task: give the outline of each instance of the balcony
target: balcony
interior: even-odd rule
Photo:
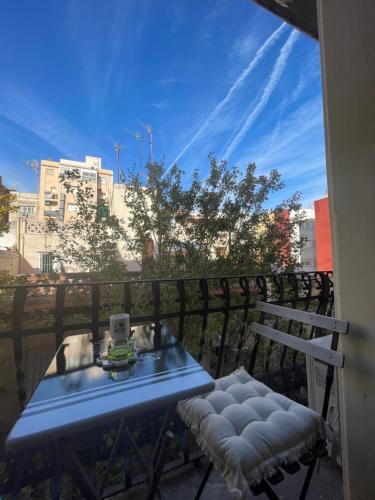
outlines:
[[[57,218],[59,213],[59,211],[57,210],[46,210],[48,209],[44,210],[44,217]]]
[[[56,198],[55,200],[45,200],[45,207],[49,207],[56,208],[58,202]]]
[[[255,349],[254,338],[248,331],[247,325],[256,318],[255,303],[260,300],[330,316],[334,313],[334,293],[331,273],[299,273],[293,274],[154,280],[137,279],[120,282],[85,282],[74,280],[68,283],[0,286],[0,353],[5,380],[0,380],[3,390],[1,407],[7,407],[7,419],[3,434],[8,433],[47,369],[59,345],[69,336],[90,332],[95,340],[108,328],[110,314],[126,311],[131,315],[132,326],[151,324],[157,330],[164,324],[213,377],[225,376],[237,366],[246,366],[258,380],[265,380],[275,390],[307,405],[305,359],[287,356],[285,362],[280,363],[280,352],[274,343],[266,343]],[[0,495],[23,491],[38,491],[38,498],[51,498],[51,491],[59,492],[61,498],[73,498],[77,493],[74,483],[68,475],[61,476],[62,464],[57,464],[55,449],[42,443],[35,448],[33,458],[27,461],[24,474],[16,474],[4,452],[0,456],[0,478]],[[162,480],[162,487],[166,498],[184,494],[192,499],[205,469],[205,459],[192,438],[180,425],[176,430]],[[107,424],[90,433],[81,433],[74,444],[91,476],[102,475],[103,466],[109,459],[109,447],[113,440],[113,424]],[[144,475],[137,464],[133,453],[129,457],[126,447],[120,450],[113,474],[109,478],[104,494],[108,497],[129,489],[130,498],[144,498]],[[320,473],[314,475],[310,498],[342,499],[341,470],[329,457],[321,460]],[[156,408],[129,420],[128,425],[145,458],[150,455],[150,445],[155,442],[161,413]],[[223,480],[217,474],[212,476],[202,498],[234,498],[228,491]],[[276,487],[277,493],[291,499],[290,491],[299,492],[303,474],[297,473]],[[310,329],[302,334],[308,338],[318,336],[325,332]],[[289,328],[296,336],[301,334],[296,323]]]
[[[45,200],[50,200],[48,201],[55,200],[56,200],[57,203],[57,198],[58,198],[57,194],[53,192],[45,192],[44,196],[45,198]]]

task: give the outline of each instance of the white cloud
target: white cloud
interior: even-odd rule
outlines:
[[[0,83],[0,115],[35,135],[47,143],[65,156],[74,156],[78,154],[82,154],[83,150],[94,154],[98,154],[98,149],[85,134],[76,129],[69,121],[47,107],[45,102],[32,93],[26,88],[13,82],[12,84]]]
[[[14,159],[10,159],[6,157],[0,156],[0,174],[3,178],[4,184],[9,188],[15,189],[19,191],[29,191],[31,182],[30,183],[31,175],[31,169],[28,170],[27,164],[15,162]],[[21,174],[21,169],[23,170]]]
[[[252,54],[256,48],[258,40],[258,37],[254,35],[254,34],[251,30],[246,36],[239,39],[235,42],[231,51],[231,56],[234,56],[242,58],[248,58],[250,54]]]
[[[252,108],[245,121],[245,122],[228,146],[222,155],[224,159],[229,159],[238,146],[255,122],[267,104],[283,73],[292,49],[300,34],[300,33],[294,29],[281,49],[272,71],[268,82],[259,101],[254,108]]]
[[[214,123],[214,121],[222,111],[230,102],[244,83],[247,78],[257,66],[262,59],[273,44],[279,37],[286,26],[283,22],[280,27],[271,34],[258,50],[253,58],[232,86],[223,100],[219,102],[203,123],[199,129],[182,149],[171,164],[168,170],[182,157],[201,135]]]
[[[78,85],[82,86],[89,102],[91,113],[96,115],[123,92],[125,79],[127,75],[126,59],[131,57],[143,35],[150,18],[148,12],[152,5],[148,0],[137,0],[137,2],[114,2],[111,8],[104,2],[98,2],[94,9],[87,9],[83,2],[69,1],[65,20],[67,34],[71,39],[73,52],[79,63],[81,75],[75,75]],[[82,26],[86,25],[87,29],[82,30]]]
[[[210,12],[205,17],[203,20],[204,23],[215,21],[223,15],[230,4],[231,3],[226,0],[217,0],[214,6],[212,6],[213,2],[212,1],[210,5],[211,9]]]
[[[184,0],[180,0],[177,2],[170,2],[168,6],[168,15],[170,23],[170,31],[173,33],[177,31],[180,27],[180,26],[184,24],[185,18],[185,12],[186,6]]]
[[[281,115],[272,132],[258,139],[255,145],[248,149],[241,157],[242,162],[249,159],[257,164],[261,169],[273,167],[277,163],[279,164],[287,161],[297,153],[304,155],[314,150],[314,154],[316,154],[315,146],[322,152],[323,144],[321,138],[323,127],[322,104],[321,97],[319,96],[305,102],[292,112]],[[302,142],[307,141],[307,144],[303,147]],[[316,141],[314,134],[317,134]]]
[[[156,83],[160,85],[166,85],[164,86],[171,85],[178,83],[186,82],[186,80],[184,79],[172,77],[167,77],[157,80],[156,79]]]
[[[160,110],[164,110],[168,109],[169,106],[167,102],[165,101],[157,101],[159,102],[150,103],[150,107],[152,107]]]

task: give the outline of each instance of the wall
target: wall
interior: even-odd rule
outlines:
[[[301,250],[300,255],[300,262],[302,266],[301,269],[307,272],[313,272],[317,270],[316,248],[315,225],[315,220],[312,218],[308,218],[301,224],[299,230],[301,238],[305,238],[305,242],[304,246]]]
[[[0,248],[0,271],[6,271],[12,274],[18,274],[19,272],[19,256],[18,252],[13,251],[9,250],[1,250]]]
[[[292,236],[293,240],[298,242],[303,238],[305,241],[303,248],[298,252],[297,259],[300,265],[300,270],[308,272],[313,272],[317,270],[316,259],[316,247],[315,224],[315,212],[313,208],[302,208],[301,211],[304,215],[305,219],[301,224],[295,224]],[[291,213],[292,219],[300,213],[292,211]]]
[[[15,249],[17,244],[16,232],[17,228],[17,220],[13,220],[9,222],[9,231],[5,233],[3,233],[0,237],[0,249],[6,250]]]
[[[40,273],[39,252],[49,252],[56,248],[58,241],[57,235],[47,233],[45,223],[36,221],[20,220],[19,237],[20,269],[19,273]]]
[[[327,197],[314,201],[315,211],[315,217],[316,247],[317,269],[319,271],[325,271],[333,269],[332,253],[331,234],[329,207],[328,197]]]
[[[346,500],[370,500],[374,498],[375,484],[375,270],[374,262],[375,248],[374,216],[375,212],[375,31],[374,27],[375,9],[374,0],[318,0],[319,35],[321,50],[329,202],[333,244],[336,316],[349,321],[349,335],[342,337],[339,348],[345,355],[345,366],[340,372],[339,384],[340,400],[340,415],[343,444],[344,488]]]
[[[124,186],[121,184],[113,184],[112,210],[112,214],[116,216],[123,221],[124,226],[129,232],[128,223],[130,213],[128,209],[124,202]],[[129,252],[127,252],[125,246],[125,242],[119,242],[117,247],[119,256],[121,261],[126,265],[129,272],[137,272],[141,270],[140,266]],[[131,229],[130,232],[131,235]]]

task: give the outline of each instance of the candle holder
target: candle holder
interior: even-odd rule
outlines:
[[[129,338],[130,336],[130,318],[129,314],[123,313],[110,316],[110,333],[112,341],[108,346],[108,353],[100,356],[96,359],[96,364],[103,367],[103,369],[109,369],[127,367],[136,362],[138,350],[134,339]]]

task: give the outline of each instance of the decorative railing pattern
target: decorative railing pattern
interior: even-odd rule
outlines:
[[[303,389],[306,385],[306,377],[303,360],[288,348],[278,349],[272,341],[263,344],[259,337],[250,334],[248,326],[253,319],[264,322],[265,316],[256,317],[255,302],[260,300],[328,315],[332,315],[334,304],[332,272],[312,273],[295,273],[167,279],[135,279],[126,281],[106,282],[16,285],[0,286],[0,343],[5,342],[12,345],[19,402],[21,409],[28,398],[24,343],[28,339],[43,335],[53,341],[53,352],[63,341],[65,336],[91,330],[95,339],[99,336],[101,329],[108,326],[110,313],[124,311],[130,313],[132,325],[153,323],[157,335],[162,323],[167,323],[170,329],[194,356],[216,377],[228,373],[238,366],[243,365],[252,373],[266,380],[268,385],[297,399],[303,400]],[[289,320],[284,325],[274,324],[274,328],[307,338],[312,338],[325,333],[312,328],[307,332],[300,324]],[[55,472],[48,466],[27,475],[17,489],[31,480],[33,484],[54,476]],[[187,446],[186,436],[181,428],[176,454],[182,458],[178,463],[185,463],[194,457]],[[106,431],[100,429],[96,443],[100,447],[86,458],[96,468],[96,459],[105,459],[105,452],[99,443]],[[137,480],[130,474],[130,466],[124,455],[125,482],[119,489],[132,486]],[[15,479],[10,475],[0,488],[0,495],[13,488]],[[157,416],[149,417],[148,434],[157,421]]]
[[[45,222],[33,221],[31,221],[27,220],[25,226],[25,233],[28,234],[45,234],[47,231],[47,226]]]

